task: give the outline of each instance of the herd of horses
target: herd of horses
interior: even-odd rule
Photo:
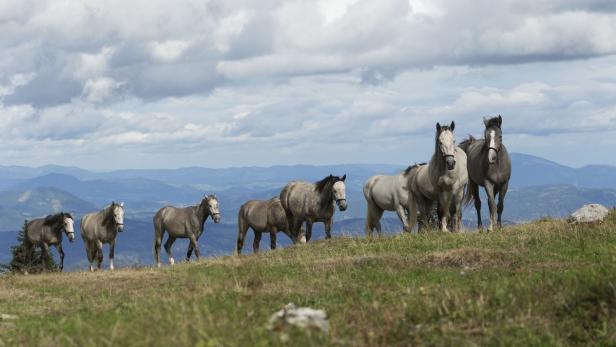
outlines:
[[[502,140],[502,116],[484,118],[484,138],[476,139],[471,136],[456,146],[453,121],[449,126],[436,123],[435,150],[429,162],[413,165],[396,175],[378,175],[367,179],[363,190],[367,205],[365,232],[370,237],[375,229],[380,236],[382,230],[380,220],[385,211],[396,211],[405,232],[411,232],[417,223],[419,231],[435,224],[443,231],[460,231],[462,224],[462,210],[464,205],[474,203],[477,214],[478,228],[482,230],[480,187],[484,187],[487,195],[490,214],[488,232],[501,225],[504,201],[511,175],[511,160]],[[311,240],[313,223],[324,222],[326,238],[330,238],[335,208],[345,212],[347,207],[345,177],[330,175],[317,182],[293,181],[284,186],[279,195],[268,200],[250,200],[241,206],[238,213],[238,233],[236,253],[241,253],[248,229],[255,231],[253,250],[258,253],[262,232],[270,233],[271,250],[276,248],[276,233],[283,232],[295,243],[305,243]],[[203,232],[205,222],[210,215],[215,223],[219,223],[221,218],[217,195],[205,195],[198,205],[180,208],[169,206],[161,208],[154,216],[154,255],[157,266],[161,267],[160,250],[164,234],[169,234],[164,247],[171,265],[175,263],[171,246],[179,237],[190,240],[185,260],[190,260],[193,252],[198,259],[200,255],[198,240]],[[100,270],[103,259],[103,244],[109,244],[109,266],[112,271],[116,238],[124,225],[124,204],[114,202],[100,211],[83,215],[80,228],[91,272],[95,264]],[[33,247],[38,246],[47,254],[50,246],[55,246],[60,256],[60,270],[64,264],[64,253],[62,249],[63,232],[71,242],[75,239],[74,218],[70,213],[61,212],[42,218],[26,221],[24,239],[27,254],[31,256]]]

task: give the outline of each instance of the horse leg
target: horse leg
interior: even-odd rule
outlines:
[[[409,217],[408,224],[411,231],[413,227],[414,227],[417,222],[418,216],[417,212],[418,212],[417,202],[415,198],[409,192],[409,202],[408,200],[409,206]]]
[[[396,208],[396,212],[403,226],[403,232],[411,232],[411,228],[409,226],[405,209],[403,205],[399,204],[398,204]]]
[[[109,245],[109,260],[110,264],[109,268],[112,272],[114,269],[114,262],[115,244],[115,240],[112,240]]]
[[[191,243],[189,243],[187,250],[186,261],[189,262],[193,252],[193,248]]]
[[[163,223],[157,223],[155,219],[155,230],[154,251],[154,255],[157,266],[159,268],[161,267],[160,252],[162,241],[164,235],[164,231],[165,231],[162,225],[161,224]]]
[[[102,266],[103,258],[103,245],[101,241],[97,241],[96,243],[97,249],[96,248],[97,256],[97,269],[100,270]]]
[[[90,241],[84,239],[84,245],[86,250],[86,254],[88,259],[89,265],[89,271],[92,272],[93,272],[93,265],[94,257],[92,249],[92,246]]]
[[[324,227],[326,235],[326,239],[331,239],[331,233],[332,225],[333,221],[332,218],[330,218],[324,223]]]
[[[485,190],[488,198],[488,203],[489,207],[490,217],[488,228],[487,230],[489,231],[493,231],[496,220],[497,209],[496,206],[494,192],[494,186],[491,182],[486,182],[485,186]]]
[[[167,240],[164,245],[164,248],[168,257],[170,266],[171,265],[174,265],[175,261],[173,257],[171,249],[174,242],[175,242],[176,238],[169,235],[168,239]]]
[[[253,247],[253,251],[254,253],[258,253],[259,252],[259,248],[262,235],[262,232],[260,231],[256,231],[255,229],[254,234]]]
[[[440,227],[441,231],[446,232],[448,231],[448,221],[450,217],[450,207],[452,194],[450,191],[440,192],[439,201],[439,209],[441,212],[441,223]]]
[[[498,219],[498,228],[502,228],[502,215],[504,208],[504,200],[508,190],[508,181],[501,186],[499,193],[499,199],[497,207]]]
[[[46,243],[43,242],[41,245],[41,251],[42,263],[44,266],[44,270],[49,270],[50,265],[49,260],[48,262],[50,256],[49,247]]]
[[[238,225],[238,234],[236,248],[236,252],[238,255],[241,254],[242,249],[244,244],[244,240],[248,229],[248,225],[245,224],[240,222]]]
[[[451,204],[451,216],[452,224],[451,222],[453,232],[457,232],[461,230],[462,208],[462,202],[464,194],[464,190],[463,189],[453,194]]]
[[[197,261],[200,257],[200,250],[197,242],[197,238],[194,234],[190,233],[189,236],[190,241],[190,245],[194,250]]]
[[[483,225],[481,215],[481,200],[479,192],[479,186],[473,182],[469,180],[469,191],[472,196],[474,200],[474,205],[476,210],[477,218],[477,225],[479,230],[483,230]]]
[[[306,220],[306,241],[309,242],[311,238],[312,232],[312,228],[313,224],[312,221],[308,220]]]
[[[276,227],[272,227],[270,230],[270,248],[271,250],[275,250],[277,245],[277,229]]]
[[[57,250],[60,258],[60,268],[59,266],[60,271],[63,271],[63,267],[65,254],[63,250],[62,245],[60,242],[56,247]]]

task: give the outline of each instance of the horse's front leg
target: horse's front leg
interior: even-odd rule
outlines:
[[[326,239],[331,239],[331,231],[333,222],[333,218],[330,217],[329,220],[328,218],[324,224],[324,227],[326,235]]]
[[[103,258],[103,243],[99,240],[96,241],[97,253],[97,266],[98,270],[100,270],[102,266]]]
[[[114,269],[114,262],[115,244],[115,239],[111,241],[109,245],[109,260],[110,264],[109,267],[110,271],[113,271]]]
[[[399,204],[398,204],[396,208],[396,212],[398,216],[398,217],[403,225],[403,232],[407,232],[410,233],[411,231],[411,227],[409,226],[408,217],[405,209],[403,205]]]
[[[189,235],[190,243],[189,247],[192,247],[194,250],[195,255],[198,260],[200,257],[200,250],[198,244],[196,235],[195,235],[191,233]]]
[[[309,242],[311,238],[312,233],[312,229],[313,223],[311,220],[306,220],[306,242]]]
[[[271,250],[275,250],[277,245],[277,229],[276,227],[272,227],[270,230],[270,248]]]
[[[488,228],[487,230],[489,231],[493,231],[494,227],[495,223],[496,225],[497,210],[496,201],[495,203],[494,185],[490,182],[486,182],[485,186],[485,190],[488,198],[488,201],[490,217]]]
[[[253,249],[253,253],[257,253],[259,252],[259,248],[262,235],[262,232],[260,231],[255,230],[254,232]]]
[[[60,243],[56,245],[56,248],[59,254],[60,258],[60,271],[63,271],[63,267],[65,254],[63,250],[62,245],[61,243]]]
[[[440,221],[441,225],[440,229],[445,232],[448,231],[448,221],[450,217],[450,207],[452,195],[452,191],[447,191],[439,193],[439,210],[441,213],[441,219]]]

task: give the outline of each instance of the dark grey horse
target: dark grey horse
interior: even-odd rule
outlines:
[[[238,213],[238,223],[237,254],[240,254],[244,243],[244,239],[249,228],[252,228],[255,234],[253,245],[253,251],[258,253],[261,237],[263,232],[268,232],[270,235],[270,249],[276,249],[276,235],[278,231],[282,231],[295,242],[298,242],[297,237],[290,234],[285,211],[278,197],[275,197],[269,200],[251,200],[242,205]]]
[[[467,154],[468,159],[467,163],[469,178],[468,191],[465,198],[465,204],[469,204],[474,200],[477,216],[479,229],[483,229],[481,214],[481,201],[479,193],[479,186],[485,187],[488,199],[490,218],[488,231],[493,230],[494,225],[498,223],[498,227],[502,227],[502,214],[504,207],[504,201],[507,191],[512,169],[511,159],[505,146],[502,142],[502,116],[484,119],[485,130],[483,139],[476,139],[471,136],[459,145]],[[497,193],[498,194],[498,206],[495,201]]]
[[[62,232],[66,234],[70,242],[73,242],[75,238],[74,227],[74,221],[73,216],[69,213],[62,212],[48,216],[44,218],[39,218],[25,223],[25,233],[23,243],[25,247],[27,262],[31,262],[32,248],[34,246],[41,247],[44,261],[47,261],[47,257],[49,253],[49,246],[55,246],[60,256],[60,270],[63,270],[64,258],[65,254],[62,248]],[[46,263],[46,268],[50,265]]]
[[[291,235],[300,235],[301,224],[306,223],[305,241],[309,241],[312,233],[312,226],[314,222],[323,222],[325,226],[326,238],[331,238],[331,230],[335,208],[334,203],[338,205],[340,211],[345,211],[347,207],[345,187],[344,181],[347,175],[341,177],[330,175],[320,181],[315,183],[296,181],[288,183],[282,190],[280,194],[280,198],[282,205],[285,210]]]
[[[208,216],[211,216],[215,223],[220,223],[220,218],[219,205],[218,200],[215,195],[206,195],[202,200],[199,205],[180,208],[169,206],[161,208],[155,215],[153,219],[155,231],[154,252],[155,260],[159,268],[161,266],[160,255],[160,250],[162,241],[165,231],[170,235],[164,245],[165,250],[169,258],[170,266],[175,263],[171,250],[173,244],[177,238],[188,238],[190,241],[186,259],[189,260],[194,249],[196,257],[200,258],[200,250],[197,242],[204,229],[204,224]]]
[[[123,232],[124,222],[124,204],[112,202],[111,204],[100,211],[84,215],[81,220],[80,228],[89,263],[89,270],[94,271],[93,262],[97,260],[97,268],[101,269],[103,258],[103,244],[109,244],[109,254],[110,270],[114,270],[114,256],[116,239],[119,232]]]

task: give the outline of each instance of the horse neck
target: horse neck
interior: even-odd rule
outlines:
[[[442,175],[445,171],[445,163],[443,159],[443,156],[437,143],[435,146],[435,151],[430,161],[429,169],[430,175],[430,177],[438,177]]]
[[[333,188],[333,184],[328,184],[321,192],[315,191],[317,193],[318,199],[319,209],[325,210],[333,204],[332,198],[331,197]]]
[[[194,206],[194,212],[200,222],[200,225],[203,225],[209,214],[208,213],[205,208],[201,208],[201,203],[200,205]]]

